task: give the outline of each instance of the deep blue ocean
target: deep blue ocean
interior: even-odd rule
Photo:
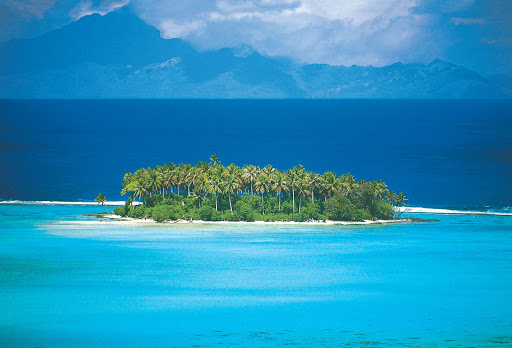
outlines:
[[[0,347],[76,347],[109,346],[207,347],[218,346],[263,347],[286,346],[313,347],[511,347],[512,339],[512,216],[463,214],[447,215],[420,214],[411,216],[440,219],[436,222],[359,226],[272,225],[246,224],[154,224],[105,221],[89,215],[105,211],[101,206],[79,206],[0,204]],[[357,179],[384,179],[392,190],[405,192],[412,206],[510,212],[512,201],[512,101],[440,101],[360,100],[326,101],[199,100],[25,101],[0,101],[0,199],[91,201],[102,191],[110,201],[118,200],[123,173],[156,164],[204,161],[215,151],[223,163],[267,165],[287,170],[299,163],[314,171],[351,172]]]
[[[1,100],[0,105],[0,199],[37,200],[92,200],[101,191],[111,200],[120,200],[120,182],[125,172],[157,164],[206,161],[213,152],[218,154],[223,164],[235,163],[240,166],[247,163],[263,166],[269,163],[281,170],[288,169],[299,163],[318,173],[331,169],[339,174],[350,172],[358,179],[383,179],[394,191],[403,191],[413,206],[472,208],[509,207],[512,203],[512,101],[423,100],[122,100]]]

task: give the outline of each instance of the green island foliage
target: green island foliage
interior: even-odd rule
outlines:
[[[320,175],[306,170],[300,164],[287,171],[281,171],[274,168],[269,164],[263,168],[251,165],[245,165],[241,168],[233,164],[223,166],[215,153],[210,159],[210,163],[198,161],[195,166],[182,163],[178,165],[171,163],[153,168],[142,168],[133,173],[126,173],[123,178],[121,195],[129,194],[129,198],[123,208],[117,207],[114,212],[121,216],[142,219],[151,218],[158,222],[182,219],[212,221],[294,221],[299,222],[315,220],[358,221],[369,219],[392,219],[395,215],[394,206],[405,205],[406,199],[402,192],[397,194],[387,189],[387,185],[381,180],[375,181],[357,180],[349,173],[339,176],[333,172],[328,171]],[[131,204],[138,200],[142,204]]]

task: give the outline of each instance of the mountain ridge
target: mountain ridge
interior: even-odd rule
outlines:
[[[437,59],[428,64],[403,64],[399,62],[385,67],[339,66],[324,64],[297,64],[288,59],[265,57],[247,45],[213,51],[196,51],[189,42],[179,39],[163,39],[156,28],[149,25],[125,7],[102,16],[98,14],[89,15],[59,29],[55,29],[36,38],[11,40],[0,44],[0,98],[251,98],[500,98],[512,98],[512,79],[507,77],[486,78],[471,70]]]

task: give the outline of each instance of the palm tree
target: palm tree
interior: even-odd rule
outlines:
[[[269,183],[268,176],[264,174],[260,174],[256,182],[256,186],[257,190],[261,193],[262,199],[262,208],[263,216],[265,212],[264,207],[264,193],[268,191],[269,187]]]
[[[160,185],[159,182],[159,178],[157,173],[154,169],[150,167],[146,169],[145,183],[148,189],[150,196],[151,198],[152,196],[152,192],[157,192]]]
[[[185,183],[185,171],[184,166],[185,166],[182,162],[180,165],[176,167],[174,171],[174,175],[173,179],[174,183],[177,188],[177,192],[179,196],[180,194],[180,189],[181,185]]]
[[[352,187],[346,180],[342,179],[340,179],[339,182],[339,191],[341,191],[346,197],[350,191],[351,193]]]
[[[322,186],[325,193],[328,194],[329,198],[332,196],[332,193],[336,193],[338,190],[339,183],[337,180],[336,174],[332,172],[325,172],[321,177],[322,182]],[[327,199],[327,194],[326,197]]]
[[[209,167],[209,164],[206,162],[198,161],[195,166],[196,168],[200,170],[201,173],[207,171]]]
[[[293,168],[293,170],[300,179],[302,179],[306,176],[306,172],[304,168],[301,164],[299,164]]]
[[[295,214],[295,189],[298,184],[299,184],[300,180],[300,179],[294,170],[288,170],[287,175],[287,181],[290,186],[291,186],[292,196],[293,214]]]
[[[402,192],[399,192],[395,197],[397,207],[401,205],[406,206],[408,205],[404,202],[408,200]],[[400,214],[399,212],[398,217],[400,217],[401,213]]]
[[[135,186],[134,189],[134,197],[137,198],[141,199],[142,197],[143,203],[145,203],[145,199],[144,199],[147,193],[147,189],[146,188],[141,182],[137,181]]]
[[[259,172],[259,168],[255,166],[251,165],[247,165],[243,167],[243,173],[242,177],[244,181],[248,183],[250,182],[251,195],[253,195],[253,182],[255,182],[258,176]]]
[[[393,207],[396,200],[397,194],[392,190],[390,190],[386,192],[386,202],[387,202]]]
[[[277,173],[273,176],[272,180],[271,189],[275,191],[278,197],[279,206],[279,214],[280,212],[280,203],[281,193],[288,191],[288,182],[286,181],[286,177],[282,172],[278,171],[275,172]]]
[[[210,184],[208,188],[208,192],[211,193],[215,194],[215,207],[218,212],[218,206],[217,195],[218,193],[223,191],[222,188],[222,182],[220,176],[212,176],[212,179],[210,180]]]
[[[133,181],[134,177],[132,173],[131,172],[127,172],[124,176],[122,182],[122,189],[121,194],[122,196],[126,194],[129,190],[128,188],[131,182]]]
[[[372,195],[373,200],[374,199],[381,199],[386,192],[387,190],[387,185],[381,180],[383,179],[379,179],[379,181],[372,181],[368,183],[368,186]]]
[[[319,175],[313,172],[309,172],[306,176],[307,184],[311,190],[312,203],[314,203],[314,190],[320,187],[320,180]]]
[[[343,175],[345,181],[351,186],[354,184],[355,184],[355,178],[348,172]]]
[[[167,166],[164,170],[162,181],[162,184],[163,188],[167,190],[170,198],[172,183],[173,185],[173,174],[172,170],[168,167]]]
[[[182,170],[183,176],[183,181],[187,186],[187,196],[190,196],[190,187],[195,179],[195,173],[194,168],[189,164],[185,164],[187,165],[184,165]]]
[[[209,158],[211,166],[216,166],[221,163],[216,153],[215,153]]]
[[[300,180],[297,186],[299,195],[299,210],[298,212],[300,215],[301,211],[301,202],[303,195],[304,197],[306,196],[308,192],[308,188],[306,179],[302,179],[304,180]]]
[[[165,165],[166,170],[165,175],[166,175],[164,181],[166,183],[169,194],[169,198],[172,192],[173,193],[174,177],[174,172],[176,168],[176,165],[172,162]]]
[[[231,175],[236,176],[239,174],[240,170],[240,168],[233,163],[226,167],[225,166],[225,171]]]
[[[405,195],[401,192],[400,191],[396,197],[396,202],[397,206],[403,205],[404,206],[408,205],[404,202],[408,200]]]
[[[106,205],[105,205],[106,199],[105,195],[103,193],[99,193],[99,194],[95,199],[96,203],[97,202],[103,206],[105,206],[105,209],[107,210],[107,214],[111,215],[110,214],[108,210]]]
[[[156,166],[156,167],[155,171],[158,177],[158,185],[157,189],[160,190],[161,195],[162,193],[162,198],[164,198],[164,191],[165,187],[164,183],[166,176],[166,167],[164,166]]]
[[[197,195],[198,199],[199,209],[201,206],[201,196],[208,192],[208,188],[210,184],[210,180],[209,182],[207,175],[205,173],[201,173],[196,180],[194,188],[194,193]]]
[[[224,192],[228,194],[229,201],[230,207],[231,215],[233,215],[233,211],[232,207],[231,196],[233,192],[238,190],[240,186],[240,183],[234,175],[227,172],[227,173],[224,178],[223,184],[224,190]]]
[[[273,165],[268,164],[268,165],[264,167],[261,171],[268,176],[272,174],[275,170],[276,169],[271,166]]]

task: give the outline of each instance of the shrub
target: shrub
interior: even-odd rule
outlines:
[[[123,209],[119,207],[116,207],[114,210],[114,214],[117,215],[122,216],[123,212]]]
[[[153,208],[152,209],[152,218],[157,222],[162,222],[170,219],[173,212],[172,211],[172,207],[168,205],[159,205]]]
[[[381,200],[376,200],[373,205],[373,213],[372,215],[380,219],[390,219],[393,217],[394,211],[392,206],[388,203]]]
[[[281,204],[281,212],[287,214],[292,214],[293,212],[293,208],[292,201],[282,201]],[[296,203],[297,205],[297,202]],[[297,210],[297,207],[296,208]]]
[[[327,220],[327,216],[320,214],[319,213],[318,218],[317,220],[321,221],[325,221]]]
[[[146,216],[145,208],[143,205],[139,205],[132,209],[128,212],[128,216],[133,218],[137,218],[139,219],[144,217],[145,216]]]
[[[198,210],[198,213],[199,219],[206,221],[210,221],[212,220],[211,217],[213,211],[215,211],[215,209],[210,206],[204,205]]]
[[[305,220],[304,216],[301,211],[300,215],[299,213],[293,214],[290,215],[291,220],[295,222],[304,222]]]
[[[123,217],[128,215],[129,211],[132,210],[131,202],[129,201],[127,201],[127,202],[123,208],[122,207],[122,212],[121,216],[123,216]]]
[[[250,203],[248,203],[242,200],[239,201],[235,203],[234,209],[235,215],[240,219],[238,220],[249,221],[254,221],[254,213],[251,207]]]
[[[278,214],[276,218],[278,222],[279,221],[291,221],[290,216],[289,214]]]
[[[222,214],[221,216],[221,220],[224,221],[238,221],[240,220],[237,216],[233,215],[231,215],[230,211],[227,212]]]
[[[354,220],[358,221],[367,220],[371,218],[371,213],[367,210],[369,209],[357,209],[356,212]]]
[[[325,206],[324,213],[330,220],[345,221],[352,221],[357,219],[357,214],[355,206],[353,205],[347,197],[341,194],[336,194],[325,202]]]
[[[218,211],[212,208],[211,216],[210,221],[221,221],[222,219],[222,214]]]
[[[253,215],[254,221],[264,221],[264,216],[262,214],[253,212]]]
[[[304,218],[304,220],[307,220],[312,219],[317,220],[319,219],[320,211],[320,205],[311,203],[306,206],[302,208],[301,214],[303,214]]]

